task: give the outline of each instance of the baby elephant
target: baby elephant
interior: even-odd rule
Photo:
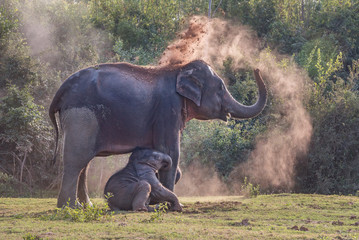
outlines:
[[[128,164],[121,170],[110,177],[106,184],[104,194],[108,197],[108,205],[113,210],[151,211],[152,210],[149,206],[151,199],[159,202],[163,202],[167,201],[171,203],[171,210],[176,211],[183,211],[176,194],[163,186],[159,181],[156,174],[159,170],[169,170],[172,165],[172,161],[171,157],[163,153],[149,149],[135,149],[130,157]]]

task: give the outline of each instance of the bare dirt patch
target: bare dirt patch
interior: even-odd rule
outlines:
[[[242,205],[242,202],[232,201],[227,201],[218,203],[214,202],[197,202],[193,204],[185,206],[183,210],[183,214],[196,214],[212,212],[217,211],[224,212],[231,211],[235,211],[239,209]]]

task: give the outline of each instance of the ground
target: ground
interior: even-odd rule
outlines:
[[[193,197],[179,198],[184,205],[183,213],[169,212],[146,213],[128,212],[119,212],[112,214],[106,213],[103,199],[93,199],[95,205],[100,206],[96,211],[92,210],[83,219],[80,212],[71,212],[72,218],[68,218],[68,212],[55,210],[56,199],[12,198],[0,198],[0,239],[340,239],[359,239],[359,197],[353,196],[289,194],[276,194],[272,195],[261,195],[255,198],[246,198],[239,196],[213,197]],[[97,214],[97,217],[91,216]]]

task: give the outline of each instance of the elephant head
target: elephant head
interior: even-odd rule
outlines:
[[[226,121],[228,115],[238,119],[245,119],[257,116],[263,109],[267,100],[267,90],[258,69],[255,70],[254,73],[259,90],[259,97],[256,103],[251,106],[246,106],[236,101],[229,92],[225,85],[223,80],[217,75],[211,67],[204,62],[199,60],[196,60],[182,67],[177,76],[176,89],[177,93],[190,100],[187,104],[187,109],[188,113],[187,120],[194,118],[202,120],[213,119],[220,119]]]
[[[156,151],[149,149],[143,149],[137,148],[133,153],[130,158],[130,161],[136,161],[136,164],[149,166],[155,171],[161,170],[166,171],[168,171],[172,166],[172,160],[170,156],[166,154]]]

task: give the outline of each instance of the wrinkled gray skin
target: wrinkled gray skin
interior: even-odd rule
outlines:
[[[149,148],[169,155],[172,159],[172,168],[168,171],[159,171],[160,183],[173,192],[178,169],[180,146],[180,133],[186,122],[194,118],[202,120],[219,119],[226,121],[229,115],[238,119],[252,118],[259,114],[265,106],[267,98],[266,88],[258,70],[253,71],[255,76],[259,90],[259,98],[253,106],[245,106],[235,101],[225,86],[223,81],[204,61],[196,60],[185,65],[147,68],[124,63],[98,65],[84,69],[72,75],[64,82],[55,95],[49,110],[49,114],[58,136],[58,130],[55,113],[59,112],[59,118],[63,133],[63,154],[64,170],[61,188],[58,199],[57,207],[62,207],[70,200],[70,206],[76,206],[76,197],[82,203],[90,204],[86,183],[87,167],[89,162],[96,156],[107,156],[132,152],[136,147]]]
[[[182,208],[176,195],[161,184],[156,175],[158,170],[168,171],[172,165],[172,161],[169,155],[148,149],[135,149],[131,155],[128,164],[121,170],[111,176],[106,184],[104,192],[105,197],[111,196],[108,199],[109,207],[113,210],[153,211],[153,208],[149,207],[150,199],[156,199],[157,202],[170,202],[171,210],[176,211],[182,211]]]

